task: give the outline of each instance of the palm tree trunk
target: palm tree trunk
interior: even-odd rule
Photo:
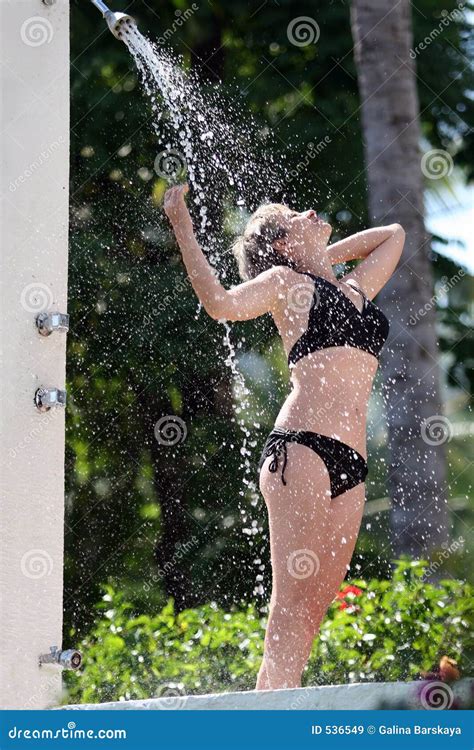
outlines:
[[[392,502],[391,518],[393,551],[396,556],[405,553],[424,558],[447,540],[449,531],[447,500],[445,443],[447,433],[434,437],[429,428],[441,414],[439,358],[435,328],[435,310],[432,302],[433,280],[430,258],[430,238],[424,227],[423,186],[421,166],[419,112],[414,63],[409,54],[412,43],[411,10],[409,0],[353,0],[351,11],[352,31],[361,102],[361,110],[368,181],[370,224],[377,225],[399,222],[406,231],[405,249],[397,269],[377,300],[391,321],[391,332],[382,359],[382,369],[388,426],[389,467],[388,489]],[[418,318],[416,325],[410,323],[411,315]],[[421,316],[417,311],[429,310]]]

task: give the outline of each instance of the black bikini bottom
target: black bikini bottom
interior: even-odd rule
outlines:
[[[278,461],[283,452],[283,463],[281,476],[283,484],[287,485],[284,475],[287,460],[287,442],[295,442],[307,446],[316,452],[322,459],[328,471],[330,480],[331,498],[334,498],[364,481],[368,471],[367,463],[363,457],[355,450],[342,442],[325,435],[308,431],[290,430],[275,427],[269,435],[262,452],[259,463],[260,471],[266,458],[272,455],[273,459],[269,465],[269,471],[276,472],[278,468]]]

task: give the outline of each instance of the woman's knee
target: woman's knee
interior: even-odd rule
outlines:
[[[273,614],[286,619],[296,619],[302,626],[313,621],[327,606],[329,592],[325,590],[325,586],[312,584],[305,586],[287,586],[281,595],[277,594],[274,598],[272,609]]]

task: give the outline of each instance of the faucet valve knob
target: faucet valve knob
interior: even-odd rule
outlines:
[[[69,329],[69,315],[64,313],[56,312],[46,313],[48,312],[41,312],[36,318],[36,325],[40,334],[44,336],[49,336],[54,331],[62,331],[67,332]]]
[[[34,400],[37,409],[42,412],[48,411],[54,407],[65,407],[66,403],[66,391],[56,388],[49,388],[39,387],[35,393]]]

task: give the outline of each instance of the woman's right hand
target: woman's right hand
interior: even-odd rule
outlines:
[[[181,219],[189,214],[185,201],[184,196],[188,191],[189,187],[187,183],[171,187],[166,192],[164,198],[164,210],[172,224],[179,223]]]

